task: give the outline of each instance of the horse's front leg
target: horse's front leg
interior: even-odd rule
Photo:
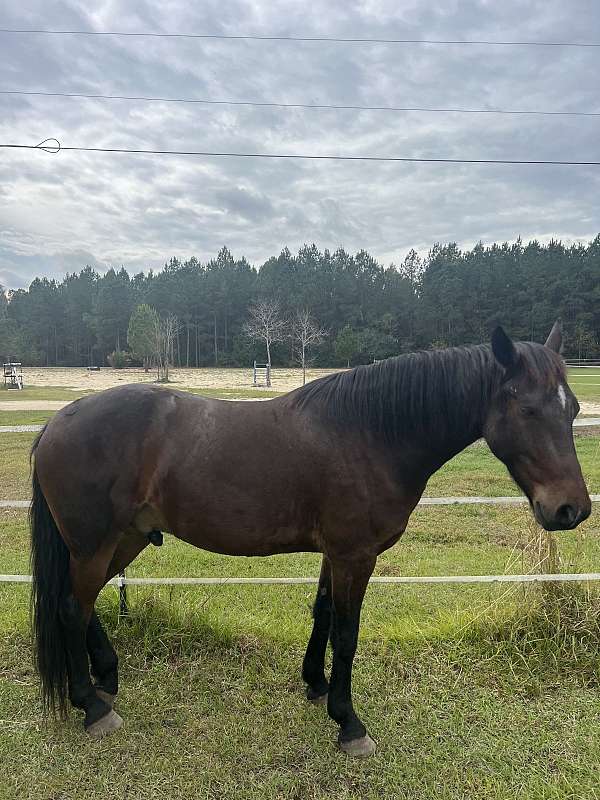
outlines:
[[[336,559],[331,561],[332,573],[332,590],[333,612],[331,637],[333,652],[333,658],[327,706],[329,716],[340,725],[338,740],[341,749],[350,755],[361,756],[371,755],[375,750],[375,743],[368,734],[364,725],[354,711],[351,692],[351,678],[353,661],[357,645],[361,607],[368,582],[374,568],[376,560],[375,556],[368,555],[360,559],[349,561]]]

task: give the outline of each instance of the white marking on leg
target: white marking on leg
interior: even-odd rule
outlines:
[[[564,386],[561,383],[558,388],[558,393],[557,391],[558,399],[563,409],[566,409],[566,394]]]

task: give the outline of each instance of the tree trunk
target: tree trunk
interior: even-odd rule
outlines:
[[[305,346],[303,342],[302,344],[302,359],[303,381],[303,385],[305,385],[306,379],[306,367],[305,350]]]
[[[270,368],[271,364],[270,343],[270,341],[267,337],[265,340],[266,341],[267,357],[267,363]]]
[[[218,352],[217,329],[217,315],[215,310],[214,315],[214,354],[215,366],[218,365]]]
[[[189,368],[190,346],[190,322],[186,323],[187,332],[186,353],[186,368]]]

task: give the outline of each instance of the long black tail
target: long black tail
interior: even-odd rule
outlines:
[[[64,717],[67,712],[67,666],[63,632],[59,617],[61,601],[69,589],[69,552],[58,530],[40,486],[34,465],[32,475],[33,497],[30,509],[32,592],[32,624],[35,662],[41,681],[42,699],[44,710]],[[41,435],[32,448],[34,452]]]

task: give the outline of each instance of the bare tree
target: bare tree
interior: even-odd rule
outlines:
[[[179,331],[179,323],[177,319],[174,315],[170,315],[162,320],[157,316],[155,324],[154,337],[155,354],[157,370],[157,380],[160,382],[169,382],[169,367],[173,359],[173,348],[174,340]]]
[[[328,331],[320,326],[317,322],[311,315],[309,309],[297,309],[293,324],[294,350],[295,357],[302,367],[303,373],[303,386],[306,381],[306,367],[309,349],[314,345],[318,344],[328,335]]]
[[[261,300],[249,307],[249,314],[250,318],[243,327],[244,333],[252,339],[262,339],[265,343],[267,355],[267,366],[271,367],[271,346],[274,342],[283,341],[285,337],[287,326],[286,320],[282,318],[279,304],[275,301]]]

